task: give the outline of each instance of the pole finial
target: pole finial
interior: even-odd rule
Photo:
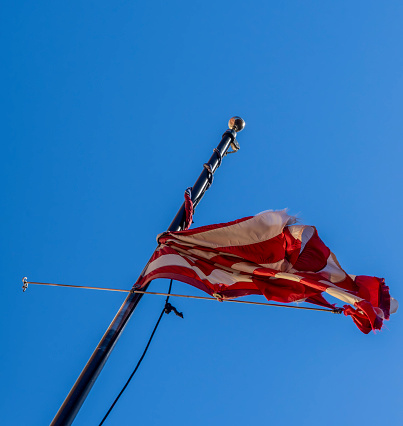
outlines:
[[[234,132],[239,132],[243,130],[245,126],[246,123],[245,122],[242,118],[238,116],[234,116],[229,120],[228,125],[230,129],[236,131]]]

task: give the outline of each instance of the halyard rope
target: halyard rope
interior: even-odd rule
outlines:
[[[142,361],[145,356],[153,338],[156,331],[162,318],[164,313],[169,314],[173,310],[179,317],[180,315],[183,319],[183,315],[177,312],[175,308],[170,305],[169,300],[173,280],[171,279],[164,307],[157,321],[151,334],[147,344],[139,360],[136,365],[136,366],[123,387],[103,418],[99,425],[102,426],[108,416],[129,384],[134,375],[138,369]]]

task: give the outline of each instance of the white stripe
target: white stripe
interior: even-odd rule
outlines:
[[[239,271],[248,273],[252,275],[255,270],[261,266],[256,266],[255,264],[246,262],[239,262],[232,265],[232,269]]]
[[[291,264],[286,260],[285,259],[274,263],[260,264],[260,267],[272,269],[274,269],[280,272],[289,272]]]
[[[357,296],[351,294],[347,291],[346,290],[339,287],[328,281],[321,280],[318,282],[327,285],[325,286],[330,286],[324,291],[327,293],[341,300],[354,306],[355,303],[360,302],[365,299],[363,299]]]
[[[215,253],[210,251],[206,252],[208,251],[199,250],[194,248],[194,249],[185,250],[175,246],[175,250],[186,255],[188,254],[186,253],[190,253],[198,257],[203,259],[210,260],[212,257],[217,256],[217,253]]]
[[[163,255],[150,263],[144,275],[147,275],[159,268],[175,266],[184,267],[188,269],[192,270],[202,279],[206,279],[212,284],[220,284],[231,285],[236,283],[240,281],[245,282],[253,282],[251,278],[247,276],[233,272],[229,272],[218,269],[214,269],[210,275],[205,275],[198,267],[190,265],[182,256],[173,254],[167,254]]]
[[[279,214],[286,218],[285,225],[286,226],[290,226],[296,223],[298,221],[297,220],[296,216],[292,216],[288,215],[288,208],[284,208],[286,209],[278,210],[273,210],[271,209],[263,211],[255,215],[254,217],[262,215],[268,215]]]
[[[287,273],[278,272],[280,273],[276,273],[274,277],[272,278],[282,278],[288,280],[299,282],[304,278],[295,274]]]
[[[323,276],[327,280],[333,283],[337,283],[342,281],[346,279],[347,274],[339,267],[335,260],[333,253],[331,253],[328,258],[326,266],[321,270],[317,272],[319,274]]]
[[[390,314],[396,313],[396,312],[398,309],[399,304],[397,300],[392,297],[390,297]]]
[[[189,268],[191,267],[189,263],[182,257],[180,255],[172,254],[164,254],[166,255],[162,255],[150,263],[145,271],[143,275],[147,275],[157,269],[164,266],[180,266]]]
[[[356,296],[350,294],[337,287],[329,287],[326,289],[326,293],[342,301],[350,304],[354,306],[354,304],[363,300],[363,299],[360,298]]]
[[[305,246],[309,240],[310,240],[314,233],[314,227],[308,226],[306,226],[302,234],[301,244],[301,248],[300,252],[301,254],[305,247]]]
[[[301,241],[302,239],[302,234],[304,230],[307,226],[305,225],[291,225],[293,226],[288,226],[288,229],[293,237],[298,240]]]
[[[238,246],[252,244],[268,240],[282,233],[283,230],[286,225],[295,222],[295,218],[287,214],[285,210],[275,212],[271,211],[261,213],[247,220],[240,223],[187,236],[183,235],[175,235],[175,239],[179,241],[205,247],[218,248],[216,247]]]

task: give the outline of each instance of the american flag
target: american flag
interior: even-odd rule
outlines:
[[[347,304],[343,308],[344,314],[351,316],[361,331],[368,333],[372,330],[381,329],[384,319],[389,319],[390,314],[397,310],[397,301],[390,297],[389,290],[382,278],[349,275],[342,269],[335,256],[319,237],[315,227],[298,224],[296,218],[287,214],[286,210],[280,211],[266,211],[256,215],[226,223],[210,225],[183,231],[162,233],[157,238],[158,246],[134,288],[141,288],[155,278],[170,278],[190,284],[221,300],[256,294],[264,295],[267,300],[285,303],[296,302],[307,302],[335,309],[335,304],[329,303],[322,295],[327,294]]]

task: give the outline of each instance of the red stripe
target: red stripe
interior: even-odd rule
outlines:
[[[258,264],[274,263],[284,259],[285,257],[286,241],[283,234],[280,234],[275,237],[265,241],[257,243],[237,246],[217,247],[220,252],[229,253],[251,262]]]
[[[284,279],[276,279],[264,280],[253,278],[253,281],[260,290],[267,300],[271,300],[279,302],[286,303],[294,302],[298,300],[313,296],[319,292],[311,288],[308,288],[302,284],[297,282]]]
[[[218,268],[222,266],[230,268],[235,264],[242,262],[245,262],[245,260],[241,258],[227,255],[219,255],[215,256],[210,259]]]
[[[331,304],[323,297],[321,293],[318,293],[318,294],[311,296],[305,301],[308,303],[310,303],[325,307],[332,309],[334,309],[336,308],[336,304]]]
[[[385,284],[385,282],[383,278],[372,277],[368,276],[356,276],[355,283],[358,287],[358,296],[370,302],[374,306],[379,307],[384,312],[385,319],[389,319],[390,315],[390,299],[389,288]]]
[[[316,228],[312,236],[306,244],[296,263],[294,264],[294,268],[299,271],[311,271],[315,272],[319,271],[325,267],[327,263],[327,260],[330,254],[330,250],[323,242],[319,237]]]
[[[174,232],[168,232],[166,233],[172,235],[185,236],[189,236],[194,235],[213,230],[222,228],[227,227],[238,224],[253,218],[255,216],[251,216],[239,219],[229,222],[210,225],[208,225],[191,229],[180,231]]]
[[[344,305],[344,314],[347,316],[351,316],[354,322],[357,326],[363,333],[368,334],[372,330],[380,330],[382,327],[382,319],[378,316],[376,314],[371,304],[365,301],[362,301],[355,304],[358,309],[355,309],[349,305]]]
[[[289,262],[293,265],[294,265],[298,258],[300,253],[301,247],[301,241],[293,237],[291,233],[290,232],[288,227],[285,227],[283,232],[286,243],[286,257]]]

